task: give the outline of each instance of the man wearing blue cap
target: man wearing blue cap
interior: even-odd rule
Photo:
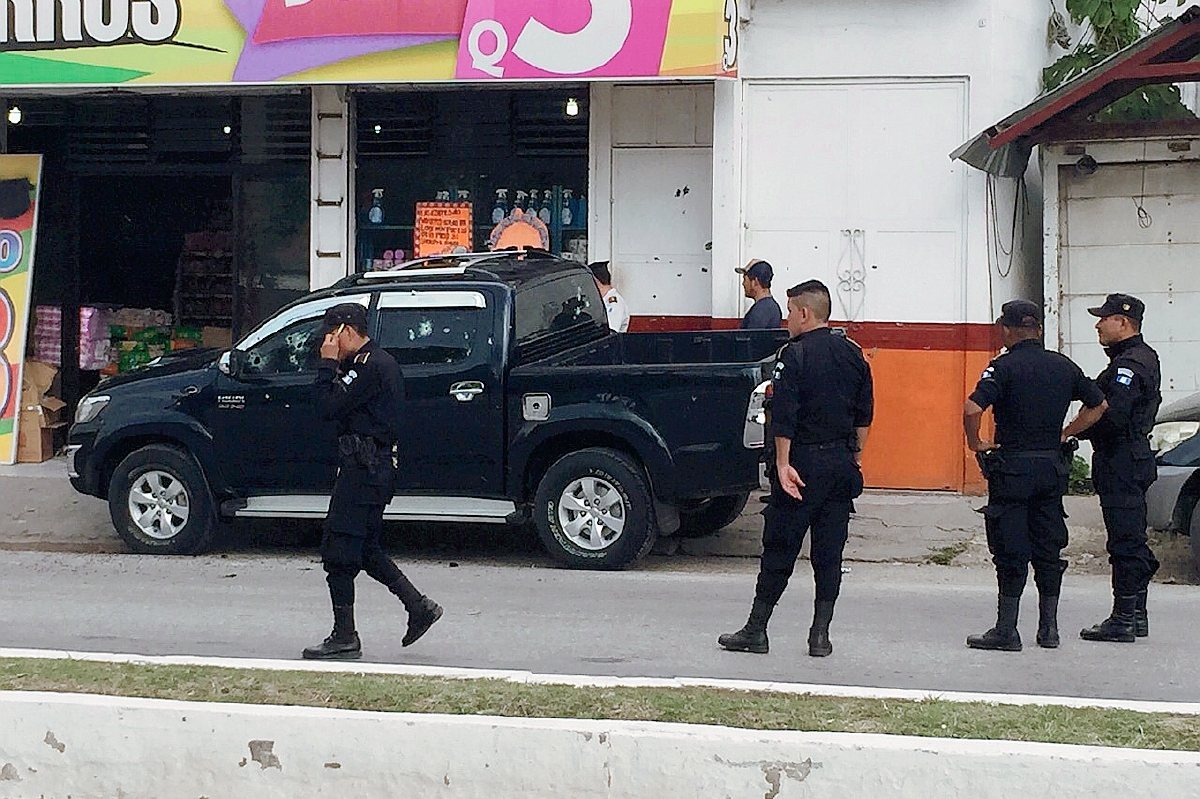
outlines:
[[[1092,479],[1099,497],[1107,534],[1107,549],[1112,567],[1113,611],[1107,619],[1080,632],[1084,640],[1129,643],[1148,634],[1147,586],[1160,565],[1147,543],[1146,492],[1158,475],[1148,440],[1161,401],[1159,356],[1140,335],[1145,305],[1136,297],[1120,293],[1108,295],[1102,305],[1087,309],[1097,320],[1098,339],[1111,361],[1095,380],[1108,401],[1108,411],[1084,434],[1093,444]]]
[[[742,275],[743,290],[746,297],[755,301],[741,322],[740,329],[779,329],[782,325],[782,312],[780,307],[771,295],[771,285],[773,277],[773,267],[765,260],[752,259],[745,267],[735,268],[736,272]]]

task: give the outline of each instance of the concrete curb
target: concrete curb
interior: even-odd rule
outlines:
[[[364,799],[404,796],[494,799],[565,796],[628,799],[651,797],[787,797],[927,799],[932,796],[970,796],[974,799],[1007,799],[1020,795],[1078,799],[1118,795],[1131,798],[1194,795],[1200,754],[1028,743],[917,738],[884,735],[775,732],[661,723],[425,715],[14,692],[0,695],[0,795],[6,799],[78,796],[116,796],[128,799],[193,799],[205,797],[264,799],[304,796],[352,796]]]
[[[363,662],[333,662],[179,656],[151,656],[131,654],[0,648],[0,658],[64,659],[97,662],[162,665],[210,666],[219,668],[391,675],[445,679],[493,679],[525,684],[568,685],[582,687],[657,687],[666,688],[703,687],[737,691],[748,691],[849,698],[919,700],[933,699],[949,702],[1115,709],[1146,713],[1165,713],[1183,715],[1200,715],[1200,703],[1124,700],[1078,697],[980,693],[720,679],[684,678],[664,679],[542,674],[525,671],[432,667]]]

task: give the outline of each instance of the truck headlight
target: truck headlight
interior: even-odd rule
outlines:
[[[96,418],[99,414],[107,405],[111,398],[109,395],[95,395],[83,398],[78,404],[75,415],[75,423],[80,424],[88,422]]]
[[[1200,429],[1200,422],[1192,421],[1184,421],[1180,422],[1168,422],[1155,425],[1150,434],[1150,446],[1152,451],[1161,454],[1167,452],[1195,436]]]

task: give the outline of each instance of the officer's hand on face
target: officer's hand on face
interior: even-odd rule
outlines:
[[[805,487],[805,483],[800,477],[796,469],[792,465],[788,464],[778,471],[778,477],[781,488],[790,496],[797,500],[803,500],[800,489]]]
[[[975,452],[986,452],[997,448],[996,444],[990,441],[981,440],[976,444],[970,448]]]
[[[324,359],[339,360],[340,352],[340,346],[337,334],[332,332],[325,336],[320,349],[320,356]]]

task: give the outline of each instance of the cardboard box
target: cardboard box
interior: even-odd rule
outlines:
[[[20,411],[24,414],[32,412],[37,415],[40,427],[54,427],[65,423],[65,412],[66,404],[61,400],[47,394],[53,384],[58,371],[56,367],[42,362],[30,360],[25,363],[22,378],[22,387]]]
[[[44,426],[45,416],[37,411],[29,411],[23,410],[18,421],[18,440],[17,463],[40,463],[54,456],[54,433],[56,428],[64,426],[65,422]]]
[[[201,337],[202,346],[206,348],[210,348],[228,349],[232,347],[232,331],[225,328],[210,326],[206,326],[202,328]]]

